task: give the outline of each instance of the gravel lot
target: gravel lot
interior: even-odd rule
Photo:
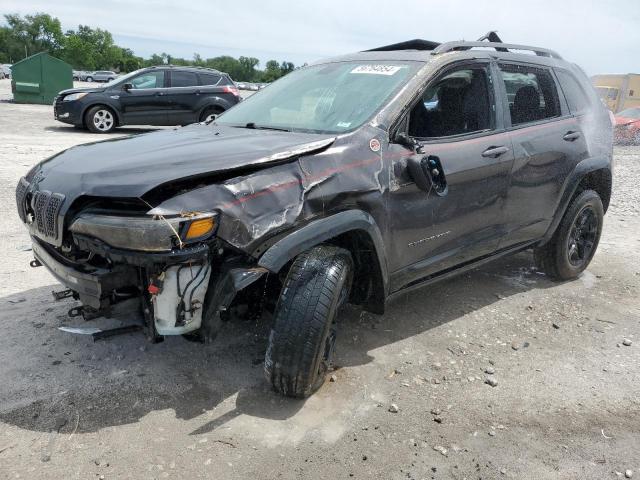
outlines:
[[[640,147],[616,147],[615,191],[598,253],[588,271],[577,281],[554,284],[535,270],[527,252],[400,298],[389,306],[388,313],[380,317],[349,309],[342,321],[335,378],[306,402],[284,399],[271,392],[263,379],[261,363],[266,344],[267,325],[237,320],[228,325],[215,345],[203,347],[175,337],[157,345],[148,345],[140,333],[94,343],[88,338],[59,332],[58,326],[81,323],[65,316],[73,301],[52,302],[50,291],[61,289],[44,268],[30,269],[29,239],[15,212],[14,188],[20,176],[37,162],[71,145],[105,139],[54,121],[51,106],[0,104],[0,212],[4,219],[0,280],[0,478],[108,478],[216,478],[535,479],[616,479],[627,470],[640,474]],[[0,80],[0,99],[9,99],[9,80]],[[144,132],[150,128],[127,128],[114,135]],[[487,375],[498,381],[494,388],[484,382]]]

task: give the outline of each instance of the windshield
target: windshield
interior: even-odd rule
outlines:
[[[257,128],[270,128],[319,133],[339,133],[355,129],[368,120],[400,86],[416,68],[418,64],[405,64],[394,62],[341,62],[308,67],[291,73],[226,112],[216,120],[216,124]]]
[[[616,115],[619,117],[634,119],[640,119],[640,108],[630,108],[632,109],[627,109],[620,112]]]

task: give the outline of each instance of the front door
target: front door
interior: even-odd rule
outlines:
[[[502,210],[513,159],[509,137],[502,127],[503,113],[495,107],[496,95],[491,67],[488,62],[473,62],[452,67],[428,85],[405,121],[404,126],[409,136],[421,143],[422,154],[431,160],[439,171],[444,182],[426,191],[418,187],[408,168],[407,159],[412,153],[408,148],[391,143],[388,150],[395,178],[390,189],[389,206],[391,234],[395,240],[390,246],[391,290],[395,291],[411,283],[454,267],[495,251],[504,232]]]
[[[161,70],[143,72],[128,82],[133,88],[119,92],[119,97],[124,123],[130,125],[167,125],[168,112],[170,107],[165,80],[165,72]]]

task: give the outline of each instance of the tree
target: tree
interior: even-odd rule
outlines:
[[[4,16],[6,25],[0,26],[0,63],[13,63],[27,56],[44,51],[62,59],[77,69],[88,70],[115,70],[121,72],[128,72],[147,66],[170,64],[188,66],[204,66],[228,73],[235,81],[263,81],[270,82],[296,69],[293,63],[284,61],[280,63],[274,60],[268,61],[263,72],[258,69],[259,63],[258,58],[241,56],[237,59],[226,55],[205,59],[195,52],[192,59],[173,57],[167,53],[155,54],[146,59],[136,56],[132,50],[116,45],[109,31],[80,24],[77,29],[62,33],[60,21],[56,18],[44,13],[37,13],[33,15],[21,16],[17,14],[8,14]]]
[[[4,40],[0,44],[0,56],[12,62],[33,54],[45,51],[57,55],[63,46],[65,39],[58,19],[43,13],[22,17],[17,14],[8,14],[4,16],[7,26],[2,28],[1,38]]]

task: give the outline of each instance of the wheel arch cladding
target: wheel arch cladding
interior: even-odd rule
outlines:
[[[590,189],[596,191],[601,198],[605,213],[609,205],[611,196],[612,186],[612,177],[611,164],[608,159],[594,158],[590,158],[579,163],[567,178],[565,182],[561,199],[557,207],[552,221],[540,245],[544,244],[550,240],[561,221],[574,196],[582,191]]]
[[[603,206],[605,214],[609,206],[612,190],[612,179],[611,170],[603,168],[586,173],[581,179],[576,192],[587,190],[594,190],[600,196]]]
[[[361,304],[374,313],[382,313],[384,309],[384,300],[388,294],[386,256],[380,231],[373,218],[366,212],[359,210],[348,210],[312,222],[296,230],[278,241],[264,252],[257,264],[273,272],[278,272],[289,262],[301,253],[323,243],[329,243],[344,248],[352,254],[355,266],[352,299],[353,303]]]

